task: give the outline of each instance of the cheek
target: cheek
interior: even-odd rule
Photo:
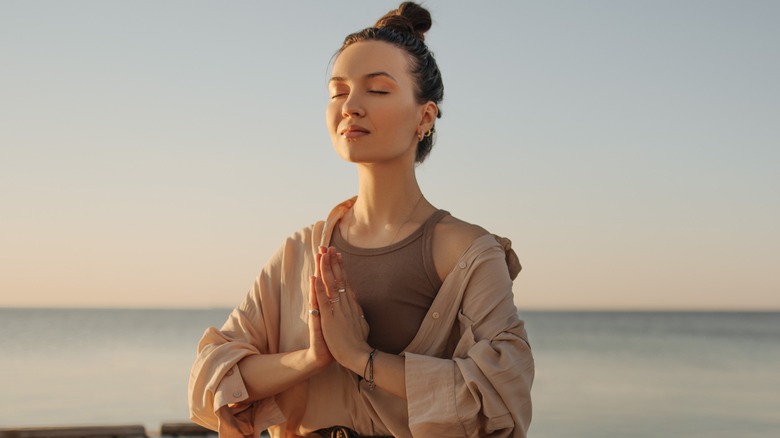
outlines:
[[[394,102],[389,101],[380,108],[377,108],[374,112],[376,119],[381,120],[383,124],[391,126],[397,130],[407,128],[416,125],[416,114],[414,106],[403,100],[399,100]]]
[[[417,125],[417,115],[413,107],[407,107],[406,111],[397,111],[391,116],[393,120],[393,125],[397,127],[398,135],[405,138],[407,136],[416,131]]]

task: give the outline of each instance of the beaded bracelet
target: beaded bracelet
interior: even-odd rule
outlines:
[[[376,386],[374,381],[373,362],[374,357],[378,349],[374,348],[370,353],[366,364],[364,368],[363,378],[367,383],[370,390],[373,390]],[[368,369],[368,377],[366,377],[366,372]]]

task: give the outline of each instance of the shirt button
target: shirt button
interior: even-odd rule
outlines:
[[[226,376],[230,376],[233,375],[234,372],[232,368],[226,373]]]
[[[241,397],[242,393],[241,391],[236,391],[233,393],[233,397],[237,398]]]
[[[435,319],[439,319],[440,317],[440,316],[439,312],[435,312],[432,314],[432,318]]]
[[[460,268],[463,269],[467,267],[465,266],[467,266],[465,262],[460,262],[459,265]]]

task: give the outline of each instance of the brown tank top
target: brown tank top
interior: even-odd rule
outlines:
[[[332,243],[342,254],[351,287],[355,292],[370,327],[368,344],[384,352],[398,354],[407,347],[416,334],[442,284],[434,265],[432,251],[433,230],[438,222],[449,213],[444,210],[438,210],[427,219],[423,225],[405,239],[385,247],[377,248],[361,248],[350,245],[342,236],[338,226],[334,231]]]

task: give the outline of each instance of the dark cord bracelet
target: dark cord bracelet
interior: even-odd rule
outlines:
[[[370,353],[366,364],[364,368],[363,378],[367,383],[370,390],[373,390],[376,386],[374,379],[373,360],[377,350],[375,347]],[[366,375],[366,371],[368,371],[368,378]]]

